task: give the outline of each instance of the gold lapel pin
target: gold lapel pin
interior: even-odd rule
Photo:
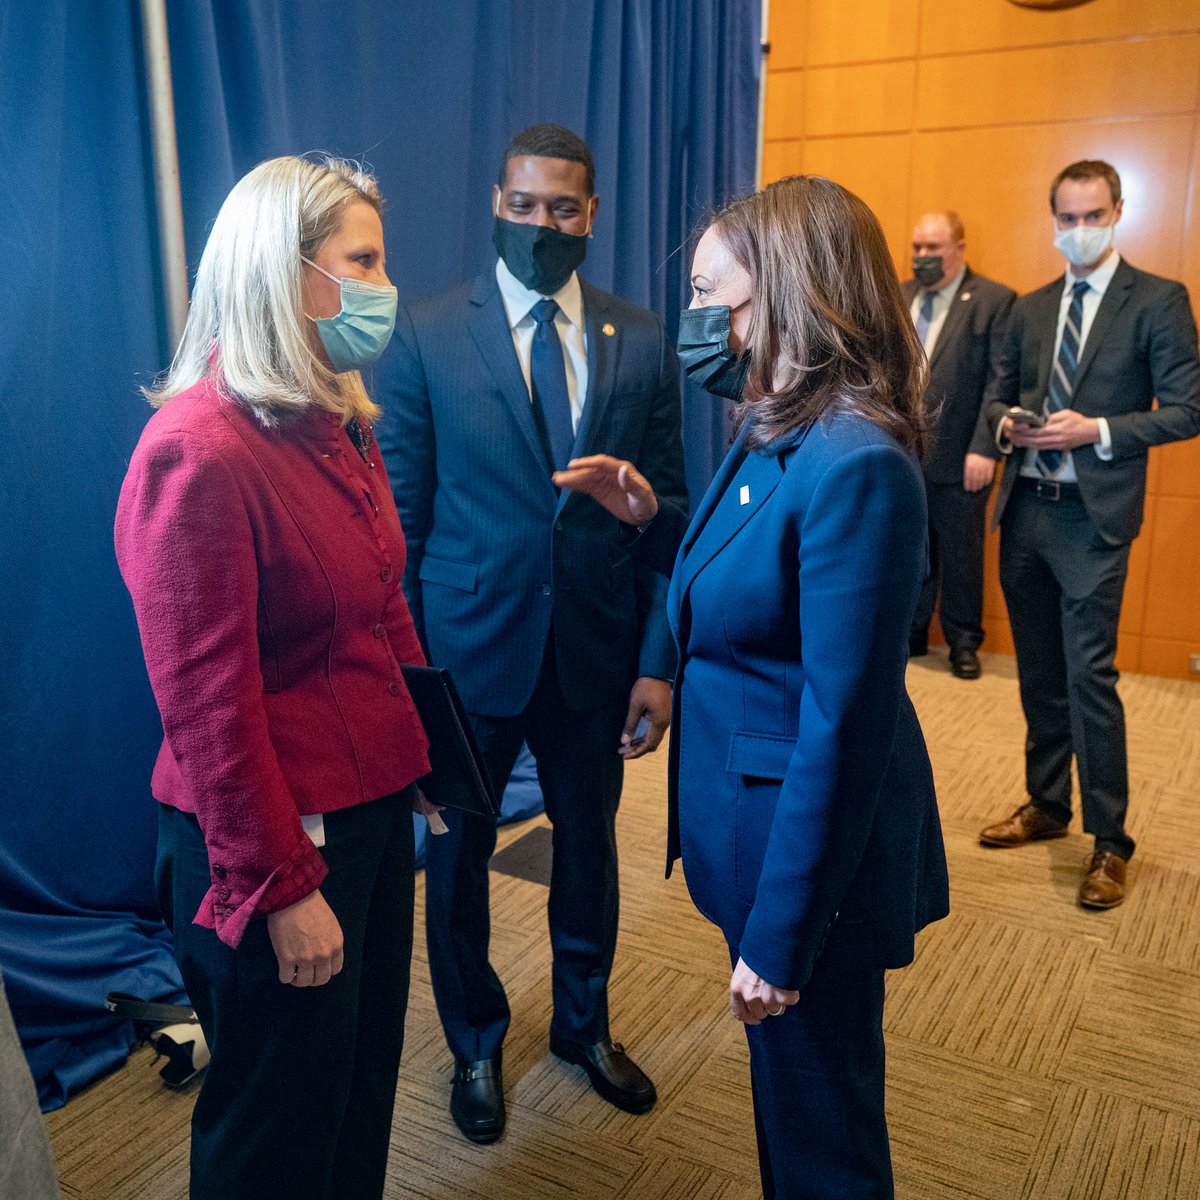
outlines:
[[[606,322],[602,327],[602,333],[609,338],[615,335],[615,327],[610,323]]]

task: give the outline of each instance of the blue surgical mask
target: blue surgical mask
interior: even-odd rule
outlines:
[[[313,318],[317,331],[334,371],[340,373],[363,368],[378,359],[387,346],[394,330],[399,296],[395,287],[335,276],[302,255],[301,260],[339,285],[341,309],[333,318]]]

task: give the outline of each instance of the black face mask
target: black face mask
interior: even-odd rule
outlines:
[[[914,278],[922,287],[931,288],[940,281],[944,273],[944,261],[941,255],[934,256],[912,256],[912,269]]]
[[[677,347],[678,356],[688,376],[709,393],[729,400],[740,401],[750,365],[750,351],[734,352],[729,349],[732,310],[723,304],[681,311]]]
[[[560,289],[584,260],[587,249],[587,236],[567,234],[551,227],[512,222],[496,216],[492,238],[496,250],[514,277],[529,289],[544,295],[550,295]]]

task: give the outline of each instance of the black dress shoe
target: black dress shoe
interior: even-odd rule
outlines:
[[[457,1059],[451,1094],[450,1109],[453,1119],[464,1136],[473,1143],[484,1144],[494,1142],[502,1134],[505,1123],[505,1113],[500,1056],[473,1062]]]
[[[949,657],[951,671],[956,677],[971,680],[981,678],[981,666],[975,650],[970,648],[960,647],[951,649]]]
[[[564,1061],[584,1067],[594,1089],[606,1100],[617,1107],[632,1113],[641,1114],[650,1110],[657,1101],[655,1085],[629,1058],[621,1045],[608,1039],[589,1045],[573,1042],[560,1038],[552,1032],[550,1036],[550,1050]]]

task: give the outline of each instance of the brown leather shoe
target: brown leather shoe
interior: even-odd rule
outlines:
[[[1125,895],[1125,888],[1127,860],[1111,852],[1100,852],[1093,855],[1089,869],[1079,889],[1078,899],[1081,906],[1097,909],[1109,909],[1121,904]]]
[[[978,835],[983,844],[1000,847],[1012,847],[1032,841],[1061,837],[1067,834],[1067,825],[1053,819],[1031,803],[1027,803],[1019,808],[1008,818],[985,828]]]

